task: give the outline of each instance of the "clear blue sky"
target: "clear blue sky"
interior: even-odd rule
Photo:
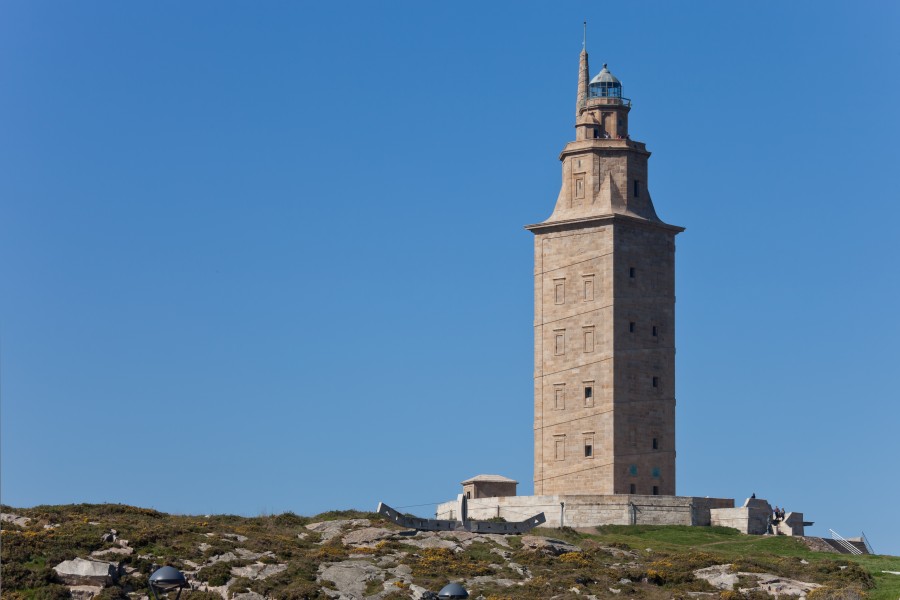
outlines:
[[[532,492],[532,235],[521,227],[548,217],[560,186],[559,151],[572,136],[581,22],[589,20],[588,44],[593,74],[607,61],[632,99],[631,134],[653,150],[649,185],[661,218],[688,228],[677,240],[677,433],[679,494],[744,498],[753,492],[816,522],[812,534],[867,532],[876,550],[900,554],[896,500],[900,493],[898,265],[900,94],[900,4],[893,2],[492,3],[110,2],[7,1],[0,5],[0,291],[2,501],[9,504],[122,502],[182,513],[316,512],[345,507],[405,506],[451,499],[468,475],[497,472],[520,480],[520,494]],[[153,475],[171,466],[182,480],[158,482]]]

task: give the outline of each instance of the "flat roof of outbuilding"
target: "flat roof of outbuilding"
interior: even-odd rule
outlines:
[[[461,482],[462,485],[466,485],[472,483],[490,482],[493,483],[511,483],[518,484],[518,481],[499,475],[487,474],[481,474]]]

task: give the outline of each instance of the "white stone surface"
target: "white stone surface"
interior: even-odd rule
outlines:
[[[78,558],[71,560],[65,561],[52,568],[64,583],[72,585],[102,586],[110,584],[118,578],[118,565],[110,562]]]

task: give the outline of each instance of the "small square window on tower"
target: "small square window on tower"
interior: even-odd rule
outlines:
[[[657,376],[653,376],[655,377],[652,377],[652,387],[657,388],[659,387],[659,379]]]
[[[560,305],[565,304],[565,278],[554,279],[554,296],[555,304]]]
[[[565,383],[561,384],[554,384],[554,405],[557,410],[565,410]]]
[[[565,329],[559,330],[554,330],[555,344],[555,355],[559,356],[565,354]]]
[[[587,302],[589,301],[593,301],[594,297],[594,277],[593,273],[588,275],[583,275],[583,301]]]
[[[633,180],[633,196],[635,197],[639,197],[640,195],[640,184],[639,180]]]
[[[583,329],[583,341],[584,339],[583,347],[585,353],[590,353],[594,351],[594,334],[595,330],[594,326],[584,326]]]
[[[584,381],[584,407],[590,407],[594,405],[594,381]]]

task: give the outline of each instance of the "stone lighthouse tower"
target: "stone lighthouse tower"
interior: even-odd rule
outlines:
[[[656,214],[647,185],[648,152],[644,143],[630,140],[628,124],[631,101],[623,96],[622,84],[605,66],[590,82],[587,52],[581,51],[574,139],[561,151],[562,185],[553,213],[546,221],[526,227],[535,234],[535,354],[534,423],[535,459],[534,483],[536,495],[619,494],[675,495],[675,364],[674,279],[675,237],[683,228],[664,223]]]

